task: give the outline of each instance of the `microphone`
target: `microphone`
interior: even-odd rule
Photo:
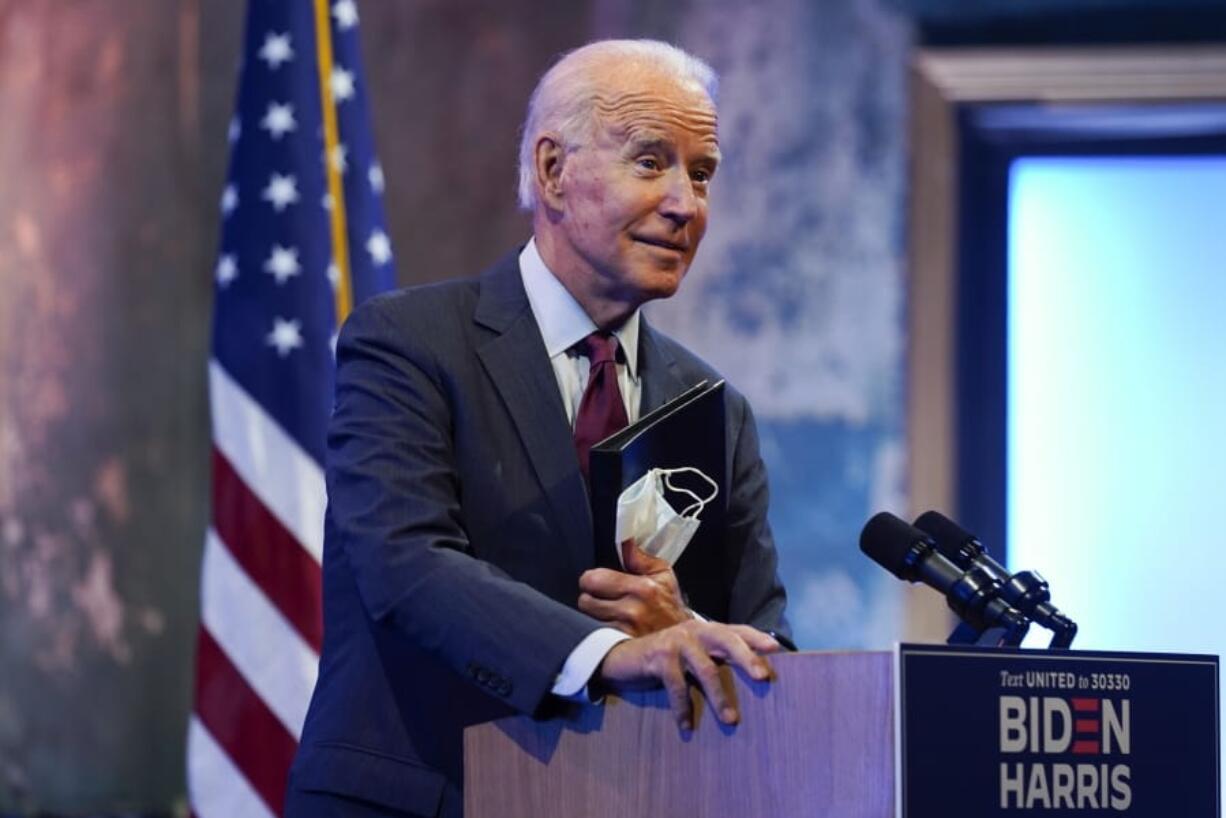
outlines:
[[[936,543],[925,533],[889,512],[879,512],[868,521],[861,532],[860,547],[865,554],[899,578],[911,582],[919,581],[933,588],[944,595],[950,608],[971,627],[981,632],[993,628],[1005,628],[1005,644],[1018,645],[1030,625],[1024,616],[999,598],[1002,583],[983,569],[976,567],[965,572],[937,551]]]
[[[1069,648],[1077,632],[1078,625],[1050,603],[1049,584],[1039,573],[1026,570],[1013,575],[990,555],[976,536],[938,512],[930,510],[920,515],[915,521],[915,527],[931,536],[939,552],[964,570],[981,568],[1001,583],[1001,598],[1038,624],[1054,632],[1051,648]]]

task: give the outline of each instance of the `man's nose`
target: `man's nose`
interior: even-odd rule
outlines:
[[[667,189],[660,205],[660,213],[672,221],[678,226],[684,226],[694,219],[697,214],[698,206],[698,198],[694,190],[688,171],[681,168],[675,168],[669,175],[667,181]]]

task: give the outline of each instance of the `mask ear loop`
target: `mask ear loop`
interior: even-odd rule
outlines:
[[[718,484],[699,469],[692,467],[680,467],[675,469],[659,470],[665,486],[672,491],[689,496],[694,501],[678,514],[683,517],[695,517],[699,515],[706,505],[718,496]],[[683,487],[674,486],[671,481],[672,474],[687,473],[695,474],[708,484],[713,492],[705,500],[692,491]]]

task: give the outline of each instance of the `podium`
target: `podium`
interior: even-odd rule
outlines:
[[[902,645],[892,652],[801,653],[772,656],[776,679],[760,683],[723,667],[724,687],[734,693],[742,715],[739,726],[721,726],[697,693],[694,731],[679,731],[661,689],[610,697],[603,707],[574,706],[550,720],[514,717],[469,728],[465,734],[465,815],[469,818],[684,816],[696,818],[835,816],[839,818],[907,816],[1075,815],[1123,812],[1131,816],[1220,816],[1217,656],[987,649]]]

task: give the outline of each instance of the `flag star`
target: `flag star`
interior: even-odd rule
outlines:
[[[262,198],[270,202],[276,211],[280,213],[289,205],[299,201],[299,196],[296,185],[296,179],[292,174],[283,176],[274,172],[262,194]]]
[[[220,257],[215,269],[215,273],[216,279],[220,287],[224,290],[238,275],[238,270],[235,258],[232,254],[223,254]]]
[[[327,278],[335,291],[339,286],[341,274],[338,266],[333,260],[328,266],[326,272]]]
[[[264,117],[261,121],[260,126],[268,131],[274,140],[280,140],[285,133],[296,129],[296,122],[291,104],[287,103],[282,104],[273,102],[269,104]]]
[[[338,171],[343,174],[346,172],[348,167],[347,160],[348,148],[343,144],[337,144],[331,152],[331,159],[330,164],[333,169]]]
[[[355,81],[353,72],[348,71],[338,65],[333,68],[330,83],[333,96],[336,102],[342,102],[353,97],[355,90]]]
[[[330,212],[332,208],[332,198],[330,193],[325,193],[321,198],[321,205],[324,210]]]
[[[269,31],[262,46],[257,55],[267,63],[270,70],[276,70],[285,62],[292,61],[294,54],[291,45],[291,41],[289,33],[275,34]]]
[[[383,170],[381,166],[378,162],[373,162],[368,171],[368,181],[373,191],[380,194],[383,192],[385,182]]]
[[[332,13],[338,28],[343,31],[348,30],[358,23],[357,7],[353,0],[339,0],[332,6]]]
[[[373,262],[377,267],[386,263],[390,260],[392,255],[390,241],[387,235],[381,230],[377,228],[370,234],[365,246]]]
[[[223,192],[220,202],[220,207],[223,214],[228,215],[238,207],[239,199],[236,186],[231,183],[226,186]]]
[[[227,137],[230,144],[234,143],[241,137],[241,121],[236,114],[231,120],[228,127]]]
[[[301,266],[298,260],[298,249],[293,247],[286,248],[279,245],[274,245],[270,255],[264,264],[264,270],[275,277],[277,285],[282,285],[290,278],[300,274]]]
[[[297,320],[288,320],[278,317],[274,321],[274,329],[265,337],[268,345],[275,347],[279,356],[285,358],[292,350],[303,346],[303,339],[301,331],[301,323]]]

